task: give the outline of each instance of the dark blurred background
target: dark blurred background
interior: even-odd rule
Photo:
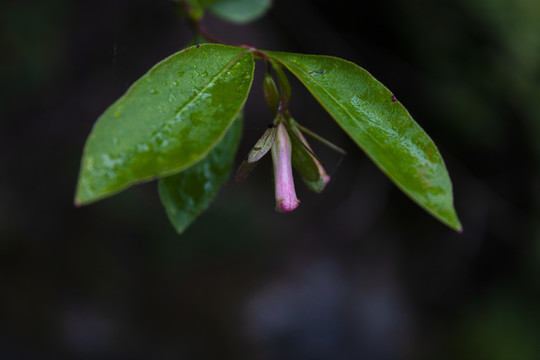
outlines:
[[[277,0],[267,16],[247,26],[231,25],[209,15],[203,21],[208,30],[229,41],[249,43],[263,49],[332,55],[358,63],[389,87],[439,146],[454,184],[455,204],[465,230],[459,235],[429,216],[390,183],[295,80],[291,109],[296,119],[349,151],[345,158],[313,144],[333,178],[323,195],[313,194],[298,180],[297,193],[303,204],[292,214],[275,213],[271,164],[266,158],[249,179],[239,185],[231,181],[223,188],[214,204],[181,237],[174,232],[160,204],[155,183],[141,185],[89,206],[77,209],[72,204],[83,143],[99,115],[156,62],[182,48],[191,38],[190,28],[177,16],[172,1],[127,1],[2,1],[0,6],[0,359],[491,359],[540,359],[540,61],[540,2],[536,0],[393,0],[368,2]],[[263,103],[261,88],[263,64],[259,63],[247,108],[244,134],[237,162],[246,154],[273,116]]]

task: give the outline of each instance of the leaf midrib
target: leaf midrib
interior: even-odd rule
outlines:
[[[347,115],[350,119],[354,120],[355,118],[331,93],[326,90],[324,86],[319,83],[316,79],[310,78],[310,80],[320,88],[326,94],[330,97],[337,107],[341,108]],[[278,59],[283,63],[301,73],[307,78],[308,78],[309,73],[301,68],[295,64],[277,55],[272,54],[272,56]],[[353,139],[364,151],[371,159],[379,165],[388,176],[390,175],[386,167],[382,163],[378,161],[366,150],[364,146],[360,143],[353,137]],[[362,132],[372,139],[373,142],[377,144],[377,146],[381,147],[379,142],[366,128],[362,122],[356,122],[361,126]],[[319,102],[325,109],[328,112],[335,118],[334,112],[326,106],[320,100]],[[300,79],[301,82],[309,88],[304,80]],[[315,97],[319,100],[319,98],[316,94],[312,93]],[[343,127],[340,121],[337,121],[340,126]],[[348,129],[344,129],[347,133],[348,133]],[[357,65],[351,63],[352,65],[357,66]]]
[[[215,83],[219,77],[233,65],[243,56],[249,52],[249,49],[240,53],[227,64],[220,72],[213,76],[209,82],[205,85],[202,90],[196,94],[192,99],[188,101],[175,112],[174,118],[181,114],[188,106],[194,103],[197,99],[201,97],[203,93]],[[221,136],[204,151],[200,153],[198,157],[193,158],[192,160],[177,168],[172,170],[166,171],[152,177],[150,178],[158,178],[164,176],[169,176],[183,171],[192,166],[198,162],[206,156],[221,140],[226,133],[232,122],[223,130],[225,130]],[[173,121],[167,121],[161,125],[160,130],[161,130],[171,123]],[[236,113],[233,117],[233,120],[236,116]]]
[[[381,169],[389,178],[393,179],[396,185],[407,194],[421,207],[425,209],[443,222],[454,228],[453,224],[435,209],[425,204],[417,198],[417,194],[410,191],[396,179],[381,162],[377,161],[364,147],[353,138],[354,140],[364,151]],[[290,69],[294,69],[301,74],[307,79],[309,79],[317,86],[335,103],[337,107],[341,108],[346,115],[353,119],[355,119],[348,110],[348,109],[341,105],[333,95],[326,90],[324,86],[319,83],[316,79],[308,78],[308,73],[292,62],[272,53],[270,56],[277,59],[284,64]],[[363,133],[368,136],[380,147],[379,142],[362,126]],[[319,102],[335,119],[336,117],[332,111],[320,101]],[[309,90],[309,87],[305,80],[299,77],[299,79]],[[316,94],[312,92],[313,96],[318,100],[321,100]],[[342,128],[341,121],[337,121]],[[350,63],[354,66],[358,66],[355,63]]]
[[[159,174],[149,175],[133,181],[130,181],[113,190],[101,195],[92,197],[90,200],[85,200],[79,199],[79,188],[76,192],[76,196],[75,203],[80,205],[92,203],[119,192],[134,184],[149,181],[158,178],[175,174],[185,170],[198,162],[202,159],[219,143],[226,133],[232,123],[232,121],[224,130],[222,135],[204,151],[200,153],[198,157],[194,158],[190,161],[177,168],[161,172]],[[243,56],[250,52],[248,49],[235,56],[224,68],[211,78],[208,84],[206,84],[202,90],[179,109],[175,113],[175,117],[179,114],[189,105],[195,102],[210,86],[216,82],[219,77],[239,60]],[[167,126],[171,124],[172,120],[167,120],[159,126],[156,130],[161,131]],[[127,97],[132,90],[133,87],[128,90]],[[233,116],[233,120],[236,117],[237,113]],[[140,78],[137,82],[141,82]],[[87,156],[86,152],[83,156]],[[240,111],[241,107],[237,110]]]
[[[189,100],[175,112],[175,117],[182,113],[184,109],[196,101],[201,97],[203,93],[215,83],[219,77],[240,59],[244,55],[250,51],[247,50],[240,53],[227,64],[220,72],[213,76],[209,82],[191,99]]]

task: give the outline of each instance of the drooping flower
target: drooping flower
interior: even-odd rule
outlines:
[[[292,144],[283,119],[276,119],[275,123],[270,126],[248,154],[247,158],[241,164],[236,174],[236,181],[239,182],[245,179],[251,172],[254,168],[257,162],[269,151],[271,151],[273,161],[275,184],[276,210],[280,212],[292,212],[300,203],[296,195],[292,171],[291,152],[292,154]]]
[[[275,140],[271,150],[274,168],[276,210],[280,212],[290,212],[297,208],[300,203],[296,195],[294,184],[291,159],[292,147],[291,140],[284,124],[281,120],[277,125],[277,132]]]
[[[287,108],[290,97],[290,86],[281,67],[273,64],[280,86],[279,90],[270,73],[266,73],[263,85],[263,95],[268,106],[276,115],[274,121],[257,142],[239,168],[236,175],[236,181],[240,182],[248,176],[254,168],[257,162],[270,150],[272,154],[275,184],[276,211],[289,213],[297,208],[300,203],[296,195],[292,171],[293,166],[300,175],[307,186],[312,190],[319,193],[325,188],[330,178],[313,152],[302,132],[303,130],[329,146],[328,141],[296,123]]]

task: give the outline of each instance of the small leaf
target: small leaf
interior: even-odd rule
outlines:
[[[452,185],[443,160],[434,143],[415,121],[389,90],[367,72],[353,63],[337,58],[326,56],[294,54],[279,52],[265,52],[274,61],[279,61],[298,78],[344,130],[366,153],[393,182],[412,199],[442,222],[454,229],[461,231],[461,225],[455,212],[453,204]]]
[[[171,222],[178,233],[182,233],[195,219],[200,213],[204,211],[213,200],[221,187],[229,177],[242,131],[242,117],[240,113],[234,123],[230,128],[222,141],[203,159],[183,172],[159,180],[159,192],[161,201]]]
[[[253,55],[244,49],[214,44],[205,44],[185,49],[160,62],[133,84],[127,92],[103,113],[94,126],[85,146],[76,196],[76,204],[87,204],[118,192],[138,182],[177,173],[200,161],[222,138],[245,102],[252,82],[254,67]]]
[[[272,1],[270,0],[216,0],[209,4],[208,9],[216,15],[226,20],[241,24],[252,21],[264,15],[271,5]]]
[[[235,180],[238,184],[244,180],[249,176],[256,166],[258,161],[271,149],[275,141],[277,133],[277,129],[272,124],[265,132],[248,154],[246,158],[240,165],[236,173]]]
[[[271,148],[276,139],[277,130],[273,125],[267,129],[263,135],[257,142],[252,149],[248,154],[246,162],[250,163],[254,163],[261,159]]]

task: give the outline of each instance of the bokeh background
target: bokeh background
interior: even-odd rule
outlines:
[[[300,181],[296,188],[302,204],[294,213],[285,215],[274,212],[271,162],[266,158],[247,181],[239,185],[230,180],[213,204],[181,237],[174,232],[159,202],[155,182],[141,185],[89,206],[77,209],[72,204],[83,143],[99,115],[156,62],[180,49],[191,40],[191,32],[169,0],[68,1],[3,1],[0,6],[0,359],[520,359],[540,359],[540,41],[540,1],[534,0],[390,0],[378,2],[276,0],[268,15],[249,25],[232,25],[210,15],[203,20],[208,30],[229,41],[249,43],[263,49],[332,55],[358,63],[389,87],[438,145],[453,179],[456,207],[465,231],[459,235],[435,220],[404,196],[363,154],[297,82],[293,81],[292,113],[298,120],[349,151],[345,158],[313,144],[333,178],[323,195],[311,194]],[[262,66],[259,62],[246,113],[244,133],[237,164],[273,118],[261,97]]]

